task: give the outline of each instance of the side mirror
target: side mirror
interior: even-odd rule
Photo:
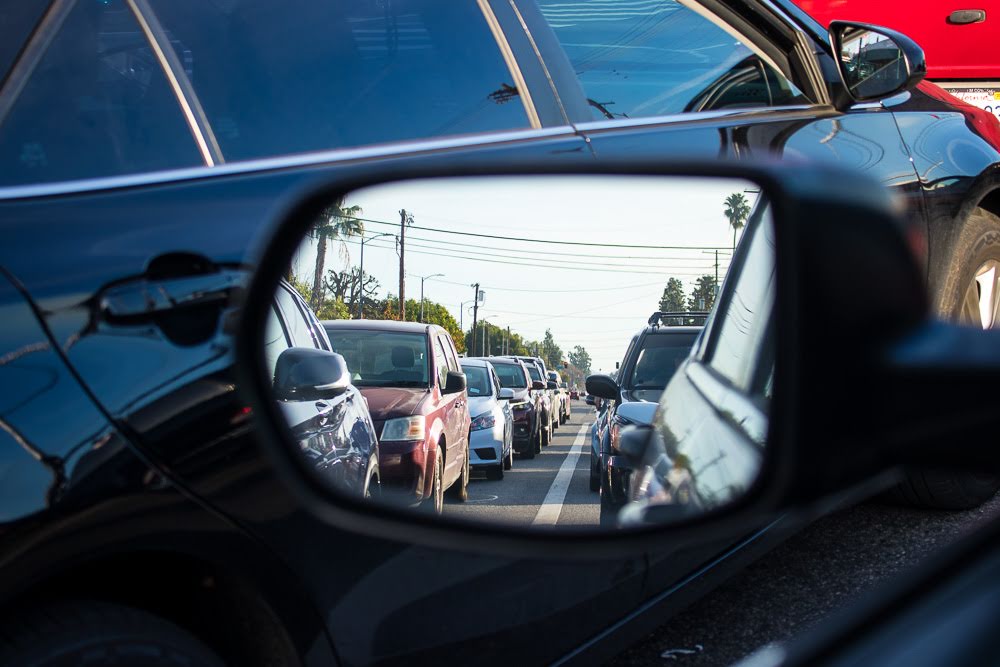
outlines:
[[[552,381],[548,381],[546,384],[546,388],[552,390],[557,390],[558,386],[556,382]]]
[[[532,390],[545,390],[545,385],[540,381],[536,380],[532,382],[531,387]]]
[[[620,388],[616,381],[608,375],[600,374],[587,376],[585,383],[588,394],[598,397],[610,400],[618,400],[620,393]]]
[[[912,89],[923,79],[926,72],[926,64],[923,51],[914,41],[898,32],[874,25],[833,21],[829,29],[830,39],[844,85],[853,100],[858,102],[880,100]]]
[[[276,399],[280,401],[299,401],[320,400],[332,398],[344,392],[351,384],[349,371],[341,355],[321,349],[300,347],[290,347],[280,354],[276,363],[273,384],[273,391]]]
[[[591,405],[595,405],[595,397],[592,395],[588,394],[584,399],[586,404]]]
[[[498,400],[512,400],[514,397],[514,391],[510,388],[501,388],[498,394]]]
[[[445,385],[442,391],[443,394],[451,394],[461,392],[467,388],[466,374],[455,371],[448,371]]]

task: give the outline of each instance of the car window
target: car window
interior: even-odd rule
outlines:
[[[470,397],[489,396],[493,394],[490,388],[491,382],[487,368],[479,366],[466,366],[462,369],[466,376],[468,393]]]
[[[320,347],[317,343],[313,333],[300,308],[294,296],[283,287],[279,287],[276,292],[276,299],[293,345],[300,347]]]
[[[445,335],[440,337],[447,359],[449,370],[460,372],[462,371],[453,343],[450,336]]]
[[[501,385],[503,387],[514,389],[522,389],[528,387],[524,372],[521,366],[514,364],[508,364],[500,363],[495,365],[495,369]]]
[[[424,334],[354,329],[338,329],[334,326],[327,326],[326,331],[333,351],[343,356],[352,377],[352,382],[359,387],[393,386],[398,387],[428,387],[428,371],[427,338]]]
[[[152,7],[168,32],[212,126],[223,155],[227,161],[306,151],[356,146],[438,136],[530,127],[514,82],[477,2],[441,2],[437,0],[292,0],[288,2],[177,0],[153,0]]]
[[[203,161],[167,79],[127,3],[76,2],[4,118],[0,119],[0,184],[7,185],[114,176],[122,174],[202,165]]]
[[[571,4],[556,0],[541,0],[539,6],[571,62],[586,96],[594,119],[626,119],[737,107],[760,107],[809,103],[797,87],[778,71],[746,40],[714,18],[695,11],[676,0],[652,0],[642,3],[642,9],[619,7],[601,0],[584,0]]]
[[[281,353],[290,347],[285,333],[276,311],[273,306],[269,309],[265,332],[265,356],[269,377],[273,379],[276,366],[277,360]]]
[[[679,334],[654,334],[645,337],[643,346],[639,353],[627,387],[634,389],[643,389],[662,390],[681,364],[690,353],[696,334],[683,335]]]
[[[447,359],[440,337],[435,337],[434,349],[435,361],[435,365],[437,370],[438,382],[442,392],[447,382],[447,374],[449,370]]]
[[[742,265],[735,276],[735,285],[716,315],[708,364],[738,388],[750,392],[758,365],[772,362],[771,356],[764,347],[768,339],[768,328],[773,300],[775,256],[773,228],[765,211],[761,216],[758,224],[753,225],[749,246]]]

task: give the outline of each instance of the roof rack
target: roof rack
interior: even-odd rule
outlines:
[[[648,325],[655,327],[664,326],[677,326],[704,325],[709,313],[705,311],[657,311],[652,314],[648,320]]]

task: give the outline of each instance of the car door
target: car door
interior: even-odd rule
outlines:
[[[445,474],[446,485],[460,477],[465,465],[469,428],[467,390],[446,394],[444,390],[449,372],[461,372],[460,367],[450,354],[450,345],[445,336],[437,333],[433,339],[435,350],[435,362],[442,364],[439,368],[439,380],[441,389],[442,419],[444,420],[447,446]]]

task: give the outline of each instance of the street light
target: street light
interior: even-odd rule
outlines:
[[[446,274],[438,273],[425,276],[421,276],[421,288],[420,311],[419,320],[422,324],[424,320],[424,284],[425,280],[430,279],[436,277],[442,277]]]
[[[364,263],[364,248],[366,240],[370,241],[382,237],[395,235],[387,233],[380,233],[365,239],[363,233],[361,239],[360,262],[359,270],[360,274],[359,281],[359,293],[357,318],[361,319],[363,315],[362,305],[363,307]]]

